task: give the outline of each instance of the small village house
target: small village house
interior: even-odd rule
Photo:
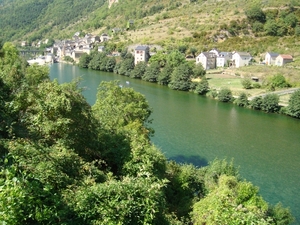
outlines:
[[[275,64],[278,66],[282,66],[288,63],[293,62],[293,57],[290,55],[285,54],[281,54],[277,56]]]
[[[134,54],[135,60],[135,65],[139,63],[140,62],[148,62],[148,61],[150,57],[149,51],[149,47],[148,46],[144,46],[140,45],[135,48],[135,56]]]
[[[75,62],[79,62],[80,57],[85,53],[81,51],[72,51],[71,56],[71,57]]]
[[[203,52],[199,54],[196,58],[196,64],[201,63],[204,69],[207,70],[216,68],[216,57],[215,53],[211,52]]]
[[[216,66],[219,67],[223,67],[228,66],[228,62],[232,59],[232,53],[230,52],[220,52],[218,56],[217,57],[216,62]]]
[[[277,58],[279,54],[277,53],[271,52],[267,52],[265,56],[265,61],[266,65],[275,65],[276,59]]]
[[[221,53],[220,52],[218,49],[214,48],[208,52],[215,54],[215,56],[217,56]]]
[[[249,53],[245,52],[235,52],[232,56],[232,66],[237,68],[240,67],[249,65],[252,58],[252,57]]]
[[[22,47],[24,47],[28,45],[27,41],[22,41],[21,44]]]
[[[98,52],[104,52],[105,50],[105,46],[98,46]]]
[[[105,33],[103,33],[100,37],[100,42],[104,42],[109,40],[110,39],[108,35]]]

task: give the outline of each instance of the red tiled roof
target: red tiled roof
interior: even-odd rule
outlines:
[[[284,59],[292,59],[294,58],[290,55],[282,54],[280,56]]]

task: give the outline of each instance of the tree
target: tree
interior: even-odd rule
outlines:
[[[3,44],[2,51],[2,55],[3,55],[0,59],[0,76],[5,84],[14,92],[18,92],[16,91],[21,87],[24,77],[25,70],[27,65],[27,61],[26,64],[23,62],[22,58],[19,57],[19,53],[17,49],[12,43],[7,42]]]
[[[286,112],[287,112],[287,114],[291,116],[296,118],[300,118],[300,90],[298,90],[292,94],[291,95],[289,100],[289,104],[288,104]]]
[[[268,94],[262,99],[261,108],[262,110],[269,113],[271,112],[275,113],[273,112],[278,112],[280,108],[279,105],[279,99],[278,95],[274,94]]]
[[[246,93],[242,92],[236,100],[235,103],[239,106],[243,107],[247,107],[249,105],[249,101]]]
[[[142,61],[140,62],[137,64],[136,64],[134,68],[131,72],[130,77],[133,78],[141,79],[145,72],[147,67],[147,63]]]
[[[233,98],[231,90],[227,88],[223,88],[219,91],[218,96],[218,100],[222,102],[229,102],[233,100]]]
[[[101,124],[102,127],[112,132],[117,133],[133,123],[138,123],[146,126],[146,123],[150,122],[149,118],[151,111],[147,102],[144,96],[134,91],[130,88],[120,88],[116,80],[115,82],[103,82],[99,85],[96,102],[92,108],[94,115]],[[143,133],[149,134],[149,130],[142,129]]]
[[[91,60],[92,59],[90,55],[86,53],[85,53],[82,55],[81,56],[79,60],[79,67],[84,68],[88,68],[89,66],[89,64]]]
[[[40,83],[44,80],[49,79],[49,67],[47,66],[40,66],[36,64],[34,64],[26,68],[26,72],[25,77],[29,85],[36,85]]]
[[[157,80],[159,84],[164,85],[168,85],[170,81],[172,72],[173,72],[173,68],[168,64],[165,65],[165,66],[159,74]]]
[[[197,78],[201,77],[200,78],[204,76],[205,76],[206,72],[206,71],[203,67],[201,63],[200,63],[196,64],[196,65],[193,71],[194,72],[194,76],[192,77]]]
[[[201,81],[197,83],[196,87],[195,88],[194,92],[200,95],[205,95],[209,90],[209,84],[205,76],[203,77],[202,77]]]
[[[129,56],[122,61],[120,65],[120,69],[119,67],[118,72],[120,75],[130,76],[131,71],[134,69],[134,57],[130,54],[127,55],[131,55],[131,57]]]
[[[266,85],[268,89],[273,91],[277,88],[285,88],[290,86],[290,84],[286,81],[285,77],[282,74],[278,74],[268,78],[265,85]]]
[[[189,51],[193,56],[195,58],[197,51],[198,50],[194,47],[191,47],[189,50]]]
[[[167,63],[173,68],[178,67],[180,65],[185,63],[186,61],[184,54],[183,54],[177,50],[174,50],[168,54],[167,55]]]
[[[115,57],[108,57],[105,67],[105,70],[108,72],[113,72],[116,64],[116,60]]]
[[[291,13],[287,15],[284,19],[285,24],[289,27],[295,28],[298,22],[298,18],[297,17],[294,13]]]
[[[249,10],[248,9],[245,13],[247,17],[248,20],[253,23],[253,22],[257,21],[263,23],[265,22],[266,18],[265,14],[259,6],[255,5],[256,6],[252,6]]]
[[[161,50],[159,51],[149,59],[149,63],[152,64],[154,62],[158,62],[161,67],[164,67],[166,65],[167,59],[167,54],[166,54]]]
[[[275,21],[271,20],[269,20],[265,23],[264,28],[264,29],[268,35],[272,36],[276,36],[277,34],[278,26]]]
[[[168,85],[171,89],[178,90],[187,91],[189,90],[192,83],[191,79],[191,75],[193,74],[192,68],[186,63],[185,64],[181,64],[177,67],[176,67],[171,76],[171,79],[169,84]]]
[[[183,54],[185,54],[187,50],[187,46],[185,45],[181,45],[178,47],[178,51],[182,53]]]
[[[258,188],[254,186],[250,183],[245,181],[240,181],[233,176],[221,175],[219,179],[217,187],[210,192],[206,197],[202,199],[193,206],[192,219],[195,225],[206,224],[215,224],[216,222],[219,224],[261,224],[270,225],[274,223],[274,215],[269,215],[269,206],[258,193]],[[293,220],[290,212],[283,211],[288,218],[287,220],[277,220],[277,225],[284,221],[284,224],[289,224]]]
[[[160,72],[160,66],[158,62],[154,62],[150,64],[151,65],[147,67],[143,76],[142,75],[142,79],[148,81],[153,82],[157,82],[158,76]]]

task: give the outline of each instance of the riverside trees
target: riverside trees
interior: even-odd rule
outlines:
[[[88,105],[77,86],[77,82],[61,85],[44,77],[44,70],[38,67],[16,70],[16,84],[11,83],[9,69],[15,65],[9,58],[15,54],[5,54],[0,60],[1,70],[0,83],[1,101],[0,142],[0,221],[5,224],[183,224],[195,221],[206,214],[196,210],[196,202],[204,201],[208,208],[214,207],[215,202],[209,200],[214,196],[218,197],[214,190],[222,180],[223,175],[232,176],[233,183],[238,186],[242,182],[233,166],[225,161],[215,161],[206,167],[198,168],[191,165],[183,165],[167,161],[164,155],[148,141],[152,131],[148,126],[151,110],[145,98],[131,89],[118,87],[118,82],[100,83],[96,104],[92,107]],[[272,208],[265,202],[264,211],[251,210],[243,212],[248,219],[254,213],[255,218],[269,219],[269,223],[288,224],[292,219],[290,212],[282,207]],[[249,189],[245,188],[240,193],[240,189],[232,190],[239,196],[251,196],[253,188]],[[227,210],[228,205],[221,205],[215,216]],[[259,202],[253,202],[253,207],[259,207]],[[207,218],[206,224],[216,223]],[[16,51],[13,47],[7,51]],[[194,207],[194,213],[190,214]],[[278,212],[282,213],[280,218]]]

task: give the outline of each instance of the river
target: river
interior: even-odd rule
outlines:
[[[60,83],[69,82],[75,78],[81,77],[80,86],[84,88],[83,95],[92,106],[96,99],[97,88],[101,81],[119,80],[121,85],[130,87],[144,95],[153,110],[151,127],[156,131],[152,141],[168,158],[181,162],[193,163],[198,166],[202,166],[217,158],[221,159],[225,158],[229,160],[234,159],[234,164],[239,167],[242,177],[260,188],[260,194],[269,202],[273,204],[280,202],[286,207],[290,207],[296,219],[295,225],[300,223],[300,120],[277,114],[267,114],[263,112],[247,109],[231,104],[220,102],[191,93],[172,90],[164,86],[130,78],[111,73],[107,73],[79,68],[71,65],[59,63],[50,66],[50,79],[56,78]]]

